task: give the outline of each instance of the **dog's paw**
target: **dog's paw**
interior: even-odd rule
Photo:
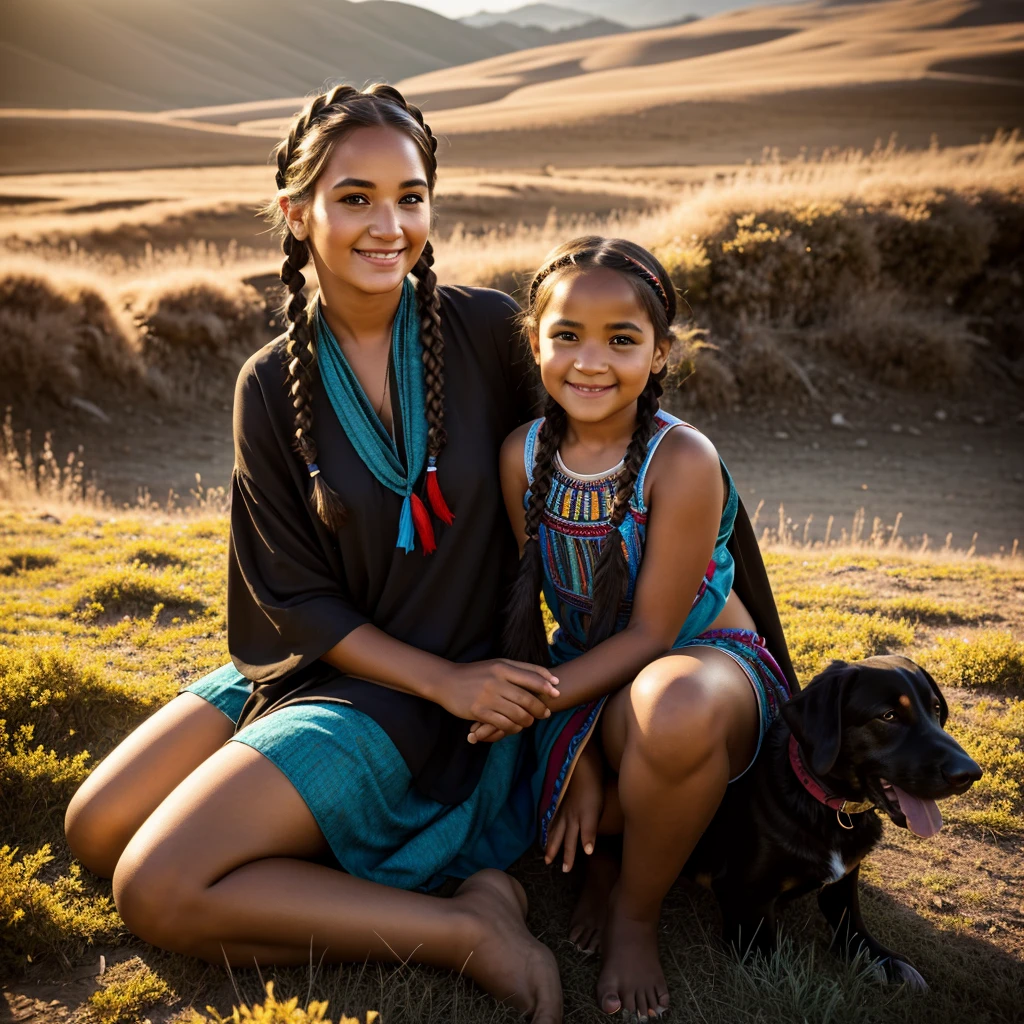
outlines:
[[[895,956],[890,956],[875,961],[879,981],[895,984],[906,984],[911,990],[920,992],[928,991],[929,987],[922,975],[910,963]]]

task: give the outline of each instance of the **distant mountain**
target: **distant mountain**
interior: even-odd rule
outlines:
[[[485,31],[437,15],[418,6],[384,0],[353,3],[343,0],[295,0],[284,7],[276,0],[112,0],[5,0],[0,30],[0,107],[99,108],[144,111],[246,102],[304,95],[331,81],[344,80],[359,84],[384,78],[390,81],[504,54],[518,48]]]
[[[620,0],[559,0],[560,5],[588,15],[593,18],[607,18],[624,23],[631,28],[639,28],[679,23],[691,15],[710,16],[727,11],[758,5],[756,0],[629,0],[628,4]]]
[[[589,19],[575,26],[555,31],[531,26],[521,26],[507,22],[498,22],[483,30],[496,38],[501,42],[511,46],[517,50],[522,50],[634,31],[617,23],[602,19]]]
[[[484,11],[459,19],[463,23],[474,27],[488,29],[500,24],[507,24],[523,28],[542,28],[554,32],[578,27],[594,18],[584,9],[576,10],[547,3],[532,3],[509,11],[499,12]]]

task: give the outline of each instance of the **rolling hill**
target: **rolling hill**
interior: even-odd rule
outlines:
[[[95,108],[140,111],[237,103],[306,94],[330,80],[393,80],[507,52],[514,48],[486,32],[408,4],[379,0],[356,4],[343,0],[297,0],[285,8],[272,0],[149,0],[135,4],[119,0],[6,0],[0,32],[0,107]]]

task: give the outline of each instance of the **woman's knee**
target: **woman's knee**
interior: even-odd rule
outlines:
[[[117,861],[131,836],[134,823],[126,820],[123,805],[108,788],[96,784],[93,776],[89,776],[72,797],[65,814],[64,828],[66,841],[73,856],[92,873],[104,878],[112,878]]]
[[[640,673],[630,686],[631,722],[627,734],[627,748],[631,747],[661,774],[673,777],[683,777],[698,769],[719,753],[726,755],[727,727],[713,670],[700,663],[683,667],[655,662]]]
[[[132,934],[157,947],[179,953],[190,954],[201,940],[196,930],[203,920],[199,902],[204,884],[189,868],[189,863],[170,845],[139,835],[129,843],[117,863],[112,876],[114,903],[125,925]]]

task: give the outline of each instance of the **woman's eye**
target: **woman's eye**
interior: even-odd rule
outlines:
[[[418,194],[410,194],[401,198],[400,203],[405,203],[406,200],[412,200],[413,202],[406,205],[413,205],[424,201],[422,196]]]
[[[367,202],[366,197],[359,194],[352,194],[342,198],[341,202],[351,205],[361,205],[366,202]]]
[[[562,331],[554,335],[554,339],[565,341],[572,341],[576,340],[576,336],[573,332],[567,331]]]

